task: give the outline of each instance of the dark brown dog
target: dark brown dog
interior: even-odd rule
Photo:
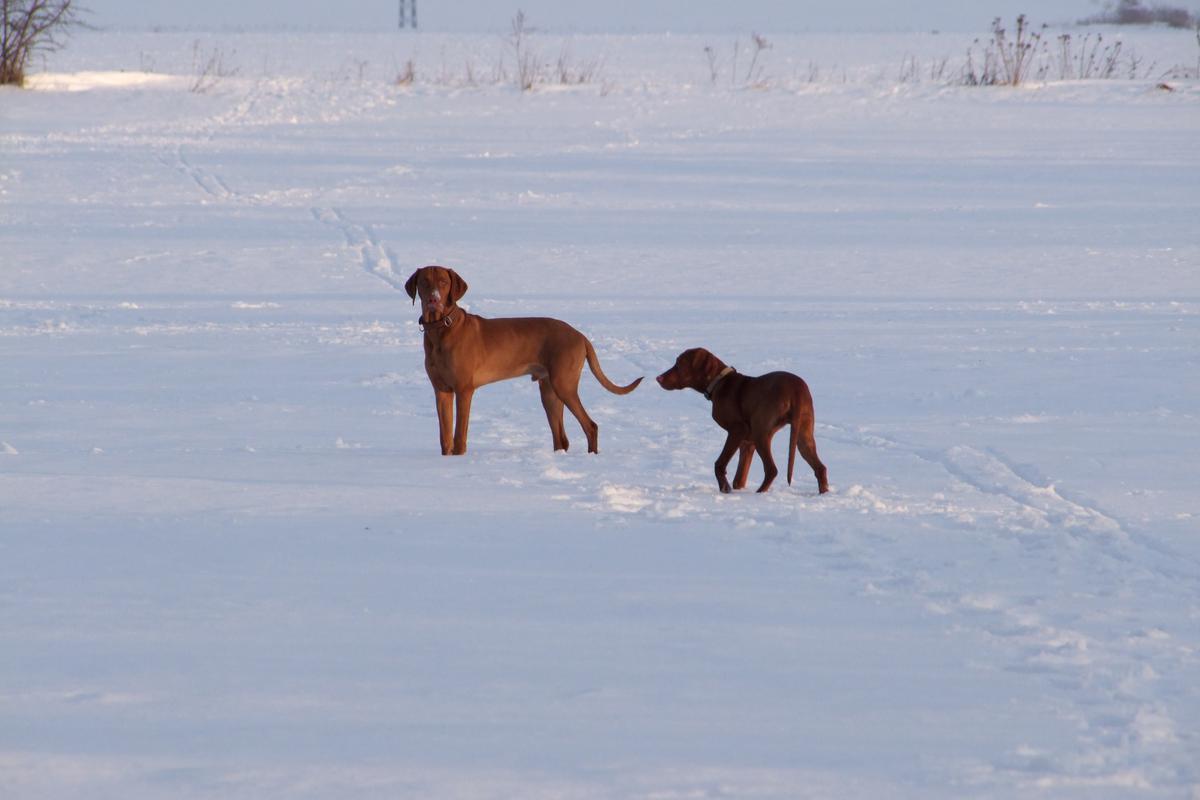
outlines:
[[[442,455],[460,455],[466,452],[470,408],[474,392],[481,385],[529,374],[538,383],[555,450],[568,450],[569,443],[563,427],[563,407],[568,407],[583,428],[590,453],[598,452],[598,426],[586,413],[578,394],[578,385],[585,360],[601,386],[616,394],[627,394],[638,386],[642,377],[623,387],[612,383],[602,371],[592,344],[584,335],[561,320],[546,318],[515,318],[489,319],[469,313],[457,306],[468,285],[453,269],[431,265],[415,271],[404,286],[414,302],[419,294],[423,306],[420,322],[424,331],[425,368],[435,392]]]
[[[695,348],[683,352],[677,357],[675,365],[657,377],[658,383],[666,390],[690,388],[699,391],[712,401],[712,418],[729,433],[724,448],[715,463],[715,474],[721,492],[731,492],[731,487],[726,476],[726,468],[735,451],[740,453],[732,489],[742,489],[746,484],[753,452],[757,451],[764,468],[764,479],[757,491],[766,493],[778,473],[771,451],[771,441],[775,433],[786,424],[791,424],[787,477],[790,486],[797,449],[813,470],[821,493],[828,492],[827,469],[818,458],[814,437],[814,414],[811,394],[805,381],[792,373],[778,371],[755,377],[741,375],[703,348]]]

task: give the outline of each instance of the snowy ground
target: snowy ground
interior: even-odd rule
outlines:
[[[13,798],[401,798],[1200,797],[1200,370],[1200,83],[1159,76],[972,90],[929,77],[940,59],[960,60],[970,37],[783,37],[774,44],[760,89],[731,80],[732,41],[692,36],[570,39],[571,59],[603,61],[594,83],[525,93],[464,77],[494,69],[504,46],[496,38],[92,33],[75,40],[26,91],[0,91],[0,793]],[[492,386],[476,395],[468,457],[441,458],[415,311],[398,285],[423,263],[455,265],[472,286],[464,301],[477,314],[561,316],[587,333],[614,381],[661,372],[683,348],[703,344],[746,373],[789,368],[810,381],[833,492],[820,497],[809,473],[765,496],[717,494],[711,466],[723,439],[700,396],[643,388],[615,398],[584,375],[584,401],[600,424],[601,454],[553,453],[534,385],[522,380]],[[1123,34],[1162,69],[1196,61],[1192,33]],[[236,73],[197,93],[194,61],[218,50]],[[412,57],[419,79],[407,88],[389,80]],[[723,60],[714,86],[702,48],[710,43]],[[917,58],[922,79],[901,81],[904,58]]]

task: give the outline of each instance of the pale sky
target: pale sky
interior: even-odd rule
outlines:
[[[533,26],[556,32],[695,32],[748,31],[785,32],[828,31],[986,31],[995,15],[1011,19],[1022,11],[1037,23],[1071,22],[1099,11],[1107,0],[912,0],[906,3],[893,0],[507,0],[416,0],[422,30],[504,32],[519,7]],[[363,30],[383,30],[396,28],[399,0],[88,0],[76,0],[91,11],[90,22],[101,27],[169,27],[240,28],[282,27]],[[1196,6],[1195,0],[1181,0],[1171,5]]]

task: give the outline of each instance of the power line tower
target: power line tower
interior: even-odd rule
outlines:
[[[417,29],[417,0],[399,0],[399,27],[402,31],[411,24],[411,29]]]

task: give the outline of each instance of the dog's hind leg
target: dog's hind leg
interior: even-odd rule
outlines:
[[[553,449],[567,451],[569,447],[569,442],[563,424],[563,414],[564,404],[555,392],[548,378],[540,378],[538,382],[542,402],[553,439]]]
[[[798,446],[799,452],[812,469],[817,480],[820,494],[828,492],[827,469],[818,457],[811,422],[806,430],[802,431],[799,437]]]
[[[598,453],[598,426],[587,413],[578,395],[579,370],[564,372],[560,372],[550,375],[549,380],[555,393],[559,399],[571,412],[581,426],[587,439],[589,453]]]
[[[771,451],[771,434],[759,435],[754,442],[755,449],[763,463],[764,473],[764,479],[757,491],[761,493],[768,491],[773,481],[778,474],[778,469],[774,461]]]
[[[745,488],[748,480],[748,475],[753,457],[754,447],[753,442],[748,441],[744,441],[739,447],[737,468],[736,466],[734,481],[732,488],[738,490]]]

